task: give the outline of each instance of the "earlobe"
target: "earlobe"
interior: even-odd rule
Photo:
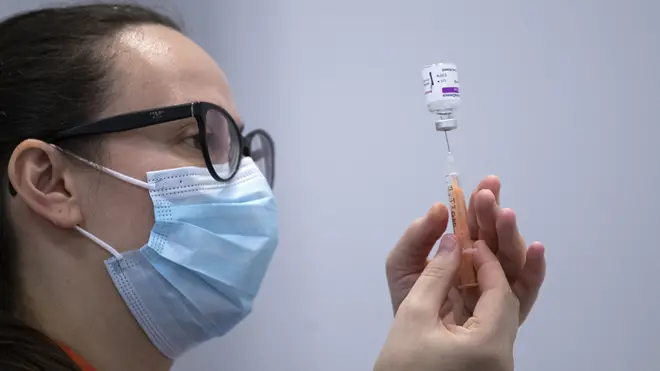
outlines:
[[[40,140],[29,139],[20,143],[14,150],[9,161],[8,172],[9,180],[17,195],[32,211],[49,220],[54,224],[63,228],[71,228],[82,223],[82,214],[79,207],[78,200],[73,189],[70,168],[68,162],[60,151],[54,147]]]

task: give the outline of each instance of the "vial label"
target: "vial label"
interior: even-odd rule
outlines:
[[[425,67],[422,72],[422,74],[426,99],[428,103],[444,100],[449,100],[460,99],[460,93],[458,76],[455,65],[447,63],[440,63]]]

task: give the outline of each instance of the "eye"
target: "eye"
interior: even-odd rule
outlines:
[[[193,134],[195,135],[191,135],[184,139],[184,142],[188,145],[196,149],[201,150],[203,149],[203,144],[201,143],[200,136],[199,134]],[[209,143],[214,143],[214,134],[210,132],[207,132],[205,136],[205,140],[208,146]]]
[[[195,134],[184,139],[184,143],[185,143],[191,147],[200,150],[202,149],[202,144],[200,140],[199,134]]]

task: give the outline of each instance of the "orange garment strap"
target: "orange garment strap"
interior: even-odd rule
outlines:
[[[95,369],[80,356],[68,347],[60,343],[59,345],[76,364],[80,367],[82,371],[95,371]]]

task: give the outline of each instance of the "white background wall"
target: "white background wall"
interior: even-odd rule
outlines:
[[[361,371],[370,369],[388,330],[391,312],[384,274],[384,257],[410,222],[427,211],[433,201],[445,201],[443,137],[433,129],[433,118],[424,105],[419,68],[428,63],[450,60],[458,65],[463,99],[459,130],[450,135],[466,188],[473,188],[484,174],[499,174],[503,183],[503,205],[516,209],[524,236],[547,243],[548,277],[537,306],[519,336],[516,354],[518,371],[657,370],[660,364],[660,324],[655,317],[660,304],[658,223],[660,168],[656,109],[660,103],[660,22],[660,3],[653,0],[458,1],[432,0],[336,0],[154,1],[181,14],[192,37],[206,48],[226,70],[248,128],[265,127],[277,139],[277,194],[281,210],[281,246],[252,316],[230,335],[192,351],[177,364],[175,370],[268,370]]]

